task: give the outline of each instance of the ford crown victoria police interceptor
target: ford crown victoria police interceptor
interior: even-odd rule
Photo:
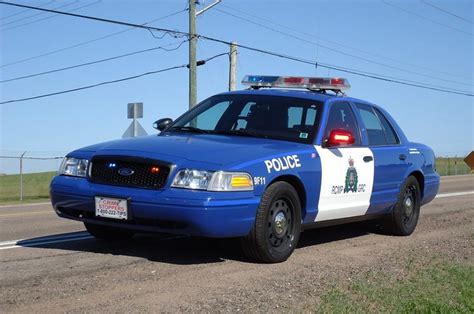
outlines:
[[[296,248],[301,230],[319,226],[371,219],[384,225],[392,234],[406,236],[413,232],[417,224],[421,206],[433,200],[439,188],[439,176],[436,171],[433,151],[427,146],[409,141],[392,117],[381,107],[362,100],[346,97],[341,91],[350,87],[345,79],[331,78],[259,76],[245,76],[243,83],[251,86],[249,90],[224,93],[210,97],[175,120],[159,119],[154,126],[162,132],[158,135],[113,141],[86,147],[69,153],[51,184],[51,198],[54,209],[60,217],[82,221],[89,232],[97,238],[115,240],[130,238],[135,232],[151,231],[220,238],[240,237],[244,253],[253,260],[264,262],[280,262],[286,260]]]

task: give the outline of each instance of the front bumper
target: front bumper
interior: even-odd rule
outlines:
[[[162,232],[187,235],[219,238],[245,236],[250,232],[254,224],[256,211],[261,199],[250,192],[213,192],[168,188],[161,190],[150,190],[94,184],[83,178],[78,178],[63,176],[58,176],[53,179],[50,187],[51,199],[54,210],[60,217],[109,226],[148,232]],[[95,217],[95,196],[115,197],[129,200],[130,214],[130,220],[124,221]]]

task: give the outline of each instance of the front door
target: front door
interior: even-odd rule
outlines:
[[[340,129],[351,131],[355,138],[355,143],[350,146],[329,148],[325,148],[320,146],[315,146],[321,162],[322,174],[318,207],[318,211],[315,221],[320,221],[352,217],[364,215],[369,208],[374,178],[374,157],[370,148],[361,146],[360,132],[353,112],[350,105],[345,102],[333,103],[330,109],[326,131],[326,137],[331,130]]]

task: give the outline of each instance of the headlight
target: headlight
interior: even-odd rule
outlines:
[[[221,171],[215,172],[199,170],[184,169],[179,171],[176,175],[171,186],[173,187],[213,191],[249,191],[253,190],[253,183],[252,178],[249,174],[240,172],[225,172]]]
[[[252,178],[249,174],[240,172],[228,172],[218,171],[220,172],[215,172],[209,185],[208,188],[209,191],[249,191],[253,190],[253,183]]]
[[[65,157],[60,167],[59,172],[60,175],[64,175],[82,177],[86,177],[87,173],[88,165],[89,161],[87,159],[71,158]]]
[[[213,172],[207,171],[197,170],[185,169],[179,171],[176,175],[171,186],[176,187],[192,189],[206,190],[213,174]]]

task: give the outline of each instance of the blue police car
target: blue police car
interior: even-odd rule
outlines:
[[[290,256],[297,245],[301,231],[310,228],[363,220],[382,223],[394,235],[410,235],[416,227],[421,206],[433,200],[439,188],[439,176],[436,171],[433,151],[427,146],[409,141],[392,117],[382,108],[363,100],[346,97],[343,91],[350,87],[346,79],[336,78],[261,76],[246,76],[242,83],[251,87],[247,90],[219,94],[206,99],[174,121],[167,119],[158,120],[154,125],[161,133],[157,135],[113,141],[90,146],[69,153],[62,163],[59,173],[53,180],[50,189],[53,208],[60,217],[82,221],[89,232],[97,238],[111,240],[127,239],[138,232],[159,232],[219,238],[240,237],[244,253],[253,260],[264,262],[282,262]]]

